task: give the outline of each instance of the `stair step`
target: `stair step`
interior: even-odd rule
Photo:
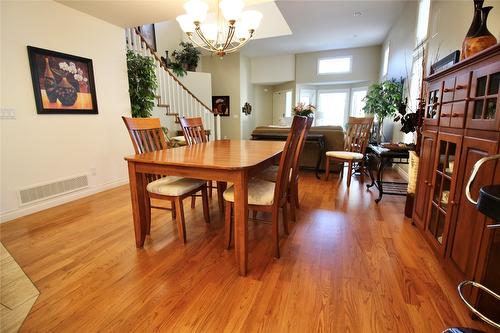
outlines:
[[[168,104],[157,104],[157,107],[161,107],[170,108],[170,105]]]

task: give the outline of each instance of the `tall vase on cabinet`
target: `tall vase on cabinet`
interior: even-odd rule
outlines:
[[[482,19],[481,19],[484,0],[474,0],[474,10],[473,19],[470,26],[462,45],[461,56],[461,60],[467,58],[469,53],[470,41],[476,33],[477,33],[481,26]]]
[[[481,9],[482,16],[481,17],[481,25],[478,30],[475,34],[468,42],[467,51],[465,55],[465,59],[472,56],[498,43],[494,35],[488,30],[487,26],[487,22],[488,16],[490,12],[493,7],[489,6]]]

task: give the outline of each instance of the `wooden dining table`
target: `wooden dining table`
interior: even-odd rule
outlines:
[[[217,181],[221,184],[229,182],[233,183],[235,195],[234,209],[235,237],[235,256],[240,275],[246,275],[247,271],[248,247],[248,180],[273,163],[282,153],[285,142],[273,141],[227,140],[209,142],[140,154],[124,157],[128,164],[129,176],[136,246],[143,247],[146,236],[146,200],[149,200],[146,190],[147,182],[146,174],[153,174],[175,176]],[[221,185],[219,190],[223,190],[225,185]]]

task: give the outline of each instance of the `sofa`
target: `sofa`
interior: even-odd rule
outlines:
[[[308,133],[316,133],[325,135],[326,147],[326,151],[339,150],[344,150],[344,129],[340,126],[313,126]],[[319,145],[314,142],[306,142],[305,146],[299,161],[301,167],[308,168],[315,168],[318,158],[319,152]],[[269,135],[276,134],[287,134],[291,127],[281,126],[260,126],[253,129],[252,136],[256,134],[265,134]],[[324,170],[325,160],[324,155],[322,158],[321,170]],[[332,171],[338,169],[338,166],[332,166]]]

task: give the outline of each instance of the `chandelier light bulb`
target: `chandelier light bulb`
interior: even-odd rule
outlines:
[[[193,22],[197,22],[202,23],[206,18],[208,10],[208,5],[204,2],[200,0],[190,0],[184,4],[184,8],[188,16],[191,17],[191,21]]]
[[[242,13],[244,6],[244,2],[241,0],[223,0],[219,5],[220,8],[226,21],[235,21],[239,19]]]
[[[263,16],[259,11],[251,10],[247,10],[249,11],[244,11],[241,15],[241,21],[242,25],[246,27],[250,30],[256,30],[259,26]]]
[[[189,15],[185,14],[179,16],[178,15],[176,19],[180,26],[184,33],[193,33],[195,29],[195,26],[192,19]]]

